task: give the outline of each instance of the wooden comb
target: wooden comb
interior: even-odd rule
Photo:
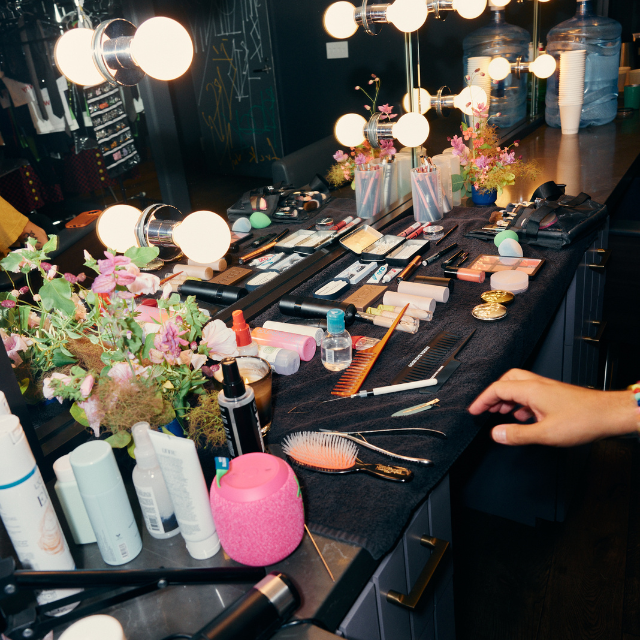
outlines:
[[[398,315],[381,341],[371,348],[357,352],[353,359],[351,364],[342,375],[331,394],[346,397],[350,396],[358,392],[375,363],[404,314],[409,305],[408,303]]]

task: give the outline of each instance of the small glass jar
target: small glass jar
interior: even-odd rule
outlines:
[[[424,228],[423,231],[423,235],[425,239],[434,242],[440,240],[444,235],[444,227],[439,225],[431,225]]]

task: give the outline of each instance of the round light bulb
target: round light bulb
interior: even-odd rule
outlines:
[[[458,95],[454,97],[454,106],[467,115],[472,115],[472,108],[478,108],[480,104],[487,106],[488,101],[486,92],[479,86],[472,85],[467,87]]]
[[[492,7],[499,7],[501,8],[505,6],[510,3],[511,0],[489,0],[489,6]]]
[[[54,51],[54,56],[57,68],[69,81],[79,85],[90,86],[102,83],[106,80],[97,68],[93,60],[91,41],[94,33],[92,29],[76,28],[68,31],[57,40]]]
[[[172,80],[182,75],[190,66],[193,56],[193,46],[190,36],[183,26],[170,18],[162,17],[154,17],[144,22],[137,30],[131,44],[131,54],[136,62],[147,75],[159,80]]]
[[[457,11],[463,18],[470,19],[478,17],[485,9],[487,4],[487,0],[453,0],[453,9]]]
[[[344,39],[353,35],[358,30],[358,25],[355,20],[355,6],[349,2],[345,1],[339,1],[329,6],[324,14],[323,21],[324,27],[328,34],[337,39]]]
[[[368,122],[360,114],[347,114],[338,119],[335,125],[334,134],[337,140],[342,144],[349,147],[355,147],[361,144],[365,141],[364,128]]]
[[[387,20],[400,30],[406,33],[415,31],[421,27],[425,22],[427,18],[428,12],[426,0],[396,0],[394,3],[388,6],[386,14]]]
[[[407,147],[417,147],[423,144],[429,134],[429,123],[423,115],[414,112],[410,112],[403,115],[393,126],[393,136],[403,145]]]
[[[423,89],[414,88],[413,91],[414,112],[418,112],[422,114],[426,113],[431,107],[431,98],[429,93]],[[409,95],[407,92],[403,99],[403,107],[406,112],[410,112]]]
[[[131,205],[118,204],[105,209],[98,220],[96,229],[99,238],[103,245],[120,253],[126,252],[129,248],[139,246],[135,231],[137,223],[141,215],[141,211]]]
[[[556,61],[554,57],[548,54],[541,54],[535,61],[530,64],[530,70],[539,78],[548,78],[556,71]]]
[[[507,59],[503,57],[498,57],[491,60],[488,69],[488,74],[492,79],[497,81],[505,79],[511,72],[511,65]]]
[[[189,215],[178,225],[173,229],[173,240],[182,250],[189,259],[199,263],[206,264],[217,261],[227,253],[231,242],[231,234],[228,224],[217,214],[210,211],[198,211]]]

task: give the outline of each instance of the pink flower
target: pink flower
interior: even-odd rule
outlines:
[[[71,382],[71,378],[67,375],[55,372],[49,377],[44,379],[43,386],[43,394],[46,399],[51,399],[54,397],[56,397],[61,404],[63,400],[61,397],[56,396],[54,391],[51,386],[51,382],[54,380],[60,380],[62,384],[67,385]]]
[[[338,150],[333,156],[333,157],[336,161],[340,163],[345,161],[350,157],[341,150]]]
[[[88,398],[91,393],[95,380],[93,375],[89,374],[84,379],[80,386],[80,391],[84,398]]]
[[[201,344],[207,345],[209,352],[209,357],[215,360],[221,360],[226,357],[234,357],[238,355],[235,334],[230,328],[229,330],[221,320],[217,319],[210,322],[203,328]]]
[[[365,155],[361,153],[359,153],[355,158],[355,164],[359,166],[364,164],[368,161]]]
[[[480,155],[482,156],[478,156],[475,160],[475,165],[480,169],[485,169],[489,167],[490,161],[488,157]]]
[[[29,328],[34,328],[39,326],[40,324],[40,317],[33,311],[29,314],[27,323]]]
[[[500,154],[500,161],[501,161],[503,165],[510,165],[516,162],[515,155],[515,151],[509,152],[505,149],[505,151]]]
[[[188,342],[180,337],[188,331],[184,330],[180,332],[178,327],[173,321],[167,321],[155,335],[154,340],[154,344],[155,348],[167,356],[171,356],[172,358],[176,358],[180,356],[181,346],[188,345]]]
[[[41,267],[45,272],[45,273],[49,271],[52,267],[52,266],[50,263],[46,262],[42,261],[44,262],[41,262]]]
[[[78,406],[85,411],[86,416],[90,426],[93,430],[96,437],[99,437],[100,433],[100,425],[105,412],[101,407],[98,401],[94,396],[82,402],[78,402]]]
[[[364,105],[365,110],[371,110],[371,106],[367,105]]]
[[[384,140],[384,139],[380,141],[380,146],[381,150],[380,155],[383,156],[392,156],[397,153],[392,140]]]
[[[117,266],[125,266],[131,263],[130,257],[114,255],[105,250],[104,254],[106,259],[96,261],[101,274],[106,275],[113,274]]]
[[[31,344],[30,340],[24,338],[18,334],[13,333],[9,336],[4,330],[0,329],[0,335],[1,337],[8,356],[14,363],[11,367],[18,367],[23,361],[18,352],[26,352]]]
[[[137,276],[133,283],[130,284],[126,287],[134,294],[155,294],[160,286],[160,279],[155,275],[147,273],[142,273]]]
[[[163,362],[164,362],[164,354],[160,351],[156,349],[151,348],[149,352],[149,359],[150,359],[152,363],[159,364]]]
[[[92,291],[95,293],[111,293],[115,290],[116,284],[115,277],[111,274],[101,274],[96,277],[91,287]]]
[[[64,276],[65,280],[72,284],[76,284],[78,282],[78,278],[73,274],[69,273],[65,273]]]
[[[19,293],[22,295],[25,295],[29,290],[28,286],[24,286],[19,289]]]
[[[80,272],[77,277],[77,282],[81,283],[85,281],[87,276],[86,275],[84,272]]]
[[[16,302],[12,300],[6,299],[7,300],[2,300],[0,303],[1,306],[5,308],[12,308],[16,306]]]
[[[356,86],[355,89],[356,90],[360,90],[360,86]]]

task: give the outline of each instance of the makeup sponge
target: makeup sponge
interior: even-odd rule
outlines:
[[[250,453],[231,459],[229,471],[220,479],[220,487],[216,478],[211,486],[210,501],[216,529],[225,552],[235,561],[251,566],[262,566],[277,563],[292,553],[300,543],[304,534],[304,508],[297,480],[291,467],[283,460],[265,453]]]
[[[499,244],[498,251],[501,256],[508,257],[523,257],[523,250],[520,244],[515,240],[510,238],[506,238]]]
[[[265,214],[261,212],[254,212],[250,217],[250,221],[253,228],[260,229],[264,228],[270,225],[271,221],[269,217]]]
[[[249,219],[245,217],[241,217],[235,221],[231,229],[236,232],[241,232],[243,233],[250,232],[252,227],[251,223]]]
[[[499,247],[502,242],[506,239],[512,239],[518,242],[518,234],[511,230],[505,230],[500,232],[495,236],[494,241],[495,247]]]

